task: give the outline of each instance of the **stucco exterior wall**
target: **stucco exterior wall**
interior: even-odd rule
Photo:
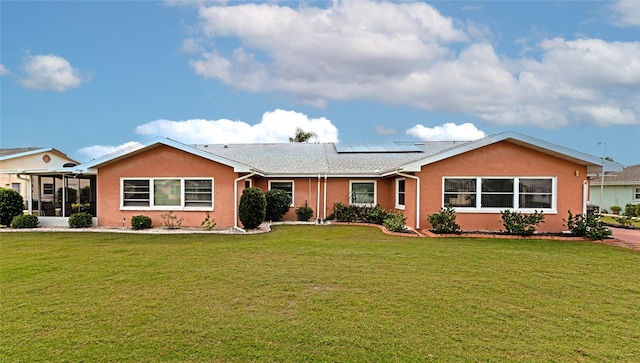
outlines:
[[[557,190],[555,195],[557,202],[557,213],[545,214],[545,222],[539,225],[538,231],[558,232],[566,229],[563,221],[567,216],[567,211],[570,210],[574,213],[581,213],[583,208],[583,184],[586,180],[586,167],[505,141],[458,155],[423,167],[421,172],[417,174],[421,179],[421,217],[424,222],[422,228],[431,228],[426,219],[429,214],[437,213],[442,206],[443,191],[442,189],[443,177],[498,177],[545,176],[557,178]],[[504,230],[500,213],[474,212],[457,212],[457,221],[463,230]]]
[[[98,225],[103,226],[121,226],[125,217],[125,226],[130,226],[131,216],[143,214],[151,217],[154,226],[162,226],[162,220],[160,215],[166,211],[160,210],[121,210],[121,178],[194,177],[213,178],[213,211],[209,212],[211,217],[216,221],[218,227],[234,227],[234,199],[233,188],[234,180],[238,177],[233,168],[163,145],[142,152],[104,166],[98,169],[97,187],[98,203]],[[180,210],[173,213],[180,218],[184,218],[181,226],[188,226],[199,227],[205,216],[206,211],[196,211]],[[239,195],[243,189],[239,188]]]

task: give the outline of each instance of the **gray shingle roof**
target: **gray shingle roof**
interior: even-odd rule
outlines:
[[[25,147],[23,148],[1,148],[0,151],[0,157],[4,157],[12,155],[19,154],[30,151],[39,150],[43,148],[35,147]]]
[[[604,185],[640,185],[640,164],[631,166],[625,167],[622,172],[614,175],[605,175],[604,181]],[[595,179],[590,183],[593,185],[601,185],[601,179]]]
[[[236,144],[221,145],[223,144],[195,145],[196,148],[227,159],[250,166],[255,169],[270,175],[301,175],[330,174],[334,175],[347,174],[377,175],[398,169],[411,162],[415,162],[460,144],[460,142],[418,142],[412,143],[418,151],[386,152],[338,152],[334,143],[315,144],[311,143]]]

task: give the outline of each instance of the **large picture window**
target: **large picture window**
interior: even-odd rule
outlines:
[[[213,206],[213,179],[159,178],[142,179],[136,178],[134,179],[122,179],[122,208],[127,209],[165,209],[169,210],[174,209],[203,209],[210,210]]]
[[[375,181],[350,181],[350,204],[355,205],[372,206],[376,204],[376,185]]]
[[[555,178],[549,177],[536,178],[526,177],[498,177],[448,178],[444,177],[443,182],[443,205],[450,205],[461,211],[474,211],[479,210],[495,212],[505,209],[531,211],[538,210],[550,212],[555,211],[556,205]]]
[[[294,182],[292,181],[269,181],[269,190],[282,190],[286,192],[290,196],[291,200],[291,205],[289,206],[293,207],[294,205]]]

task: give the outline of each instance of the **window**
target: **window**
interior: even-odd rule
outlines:
[[[371,205],[371,206],[376,204],[376,185],[375,181],[350,181],[350,200],[351,204],[356,205]]]
[[[11,183],[11,186],[13,190],[19,193],[21,192],[21,183]]]
[[[538,178],[521,178],[517,177],[507,178],[502,177],[490,178],[443,178],[443,205],[451,205],[461,211],[483,210],[496,212],[507,209],[531,211],[540,210],[551,212],[555,210],[555,178],[546,177]]]
[[[519,181],[519,208],[538,209],[548,209],[552,208],[552,200],[553,192],[552,194],[553,184],[551,179],[527,179],[521,178]]]
[[[640,200],[640,187],[635,187],[634,190],[634,199],[639,200]]]
[[[450,205],[454,207],[476,207],[476,179],[444,179],[444,205]]]
[[[54,187],[53,183],[44,183],[43,186],[43,194],[46,195],[53,195],[54,193]]]
[[[290,196],[291,200],[291,205],[293,208],[294,204],[294,192],[293,194],[294,186],[294,182],[292,181],[269,181],[269,190],[282,190],[286,192]]]
[[[514,179],[482,179],[481,184],[481,208],[513,208],[514,196],[514,191],[513,187]]]
[[[404,209],[405,205],[405,179],[396,179],[396,208],[399,209]]]
[[[213,205],[213,179],[185,179],[173,178],[169,179],[161,178],[155,179],[122,179],[122,207],[126,209],[170,209],[195,208],[210,209]]]
[[[251,179],[246,179],[245,182],[244,187],[247,188],[251,188],[252,184],[252,183]]]

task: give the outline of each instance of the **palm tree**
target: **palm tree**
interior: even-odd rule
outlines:
[[[318,135],[314,132],[306,132],[302,129],[299,126],[296,130],[295,136],[294,137],[290,137],[289,140],[292,143],[300,143],[307,142],[312,138],[318,137],[316,136]]]

